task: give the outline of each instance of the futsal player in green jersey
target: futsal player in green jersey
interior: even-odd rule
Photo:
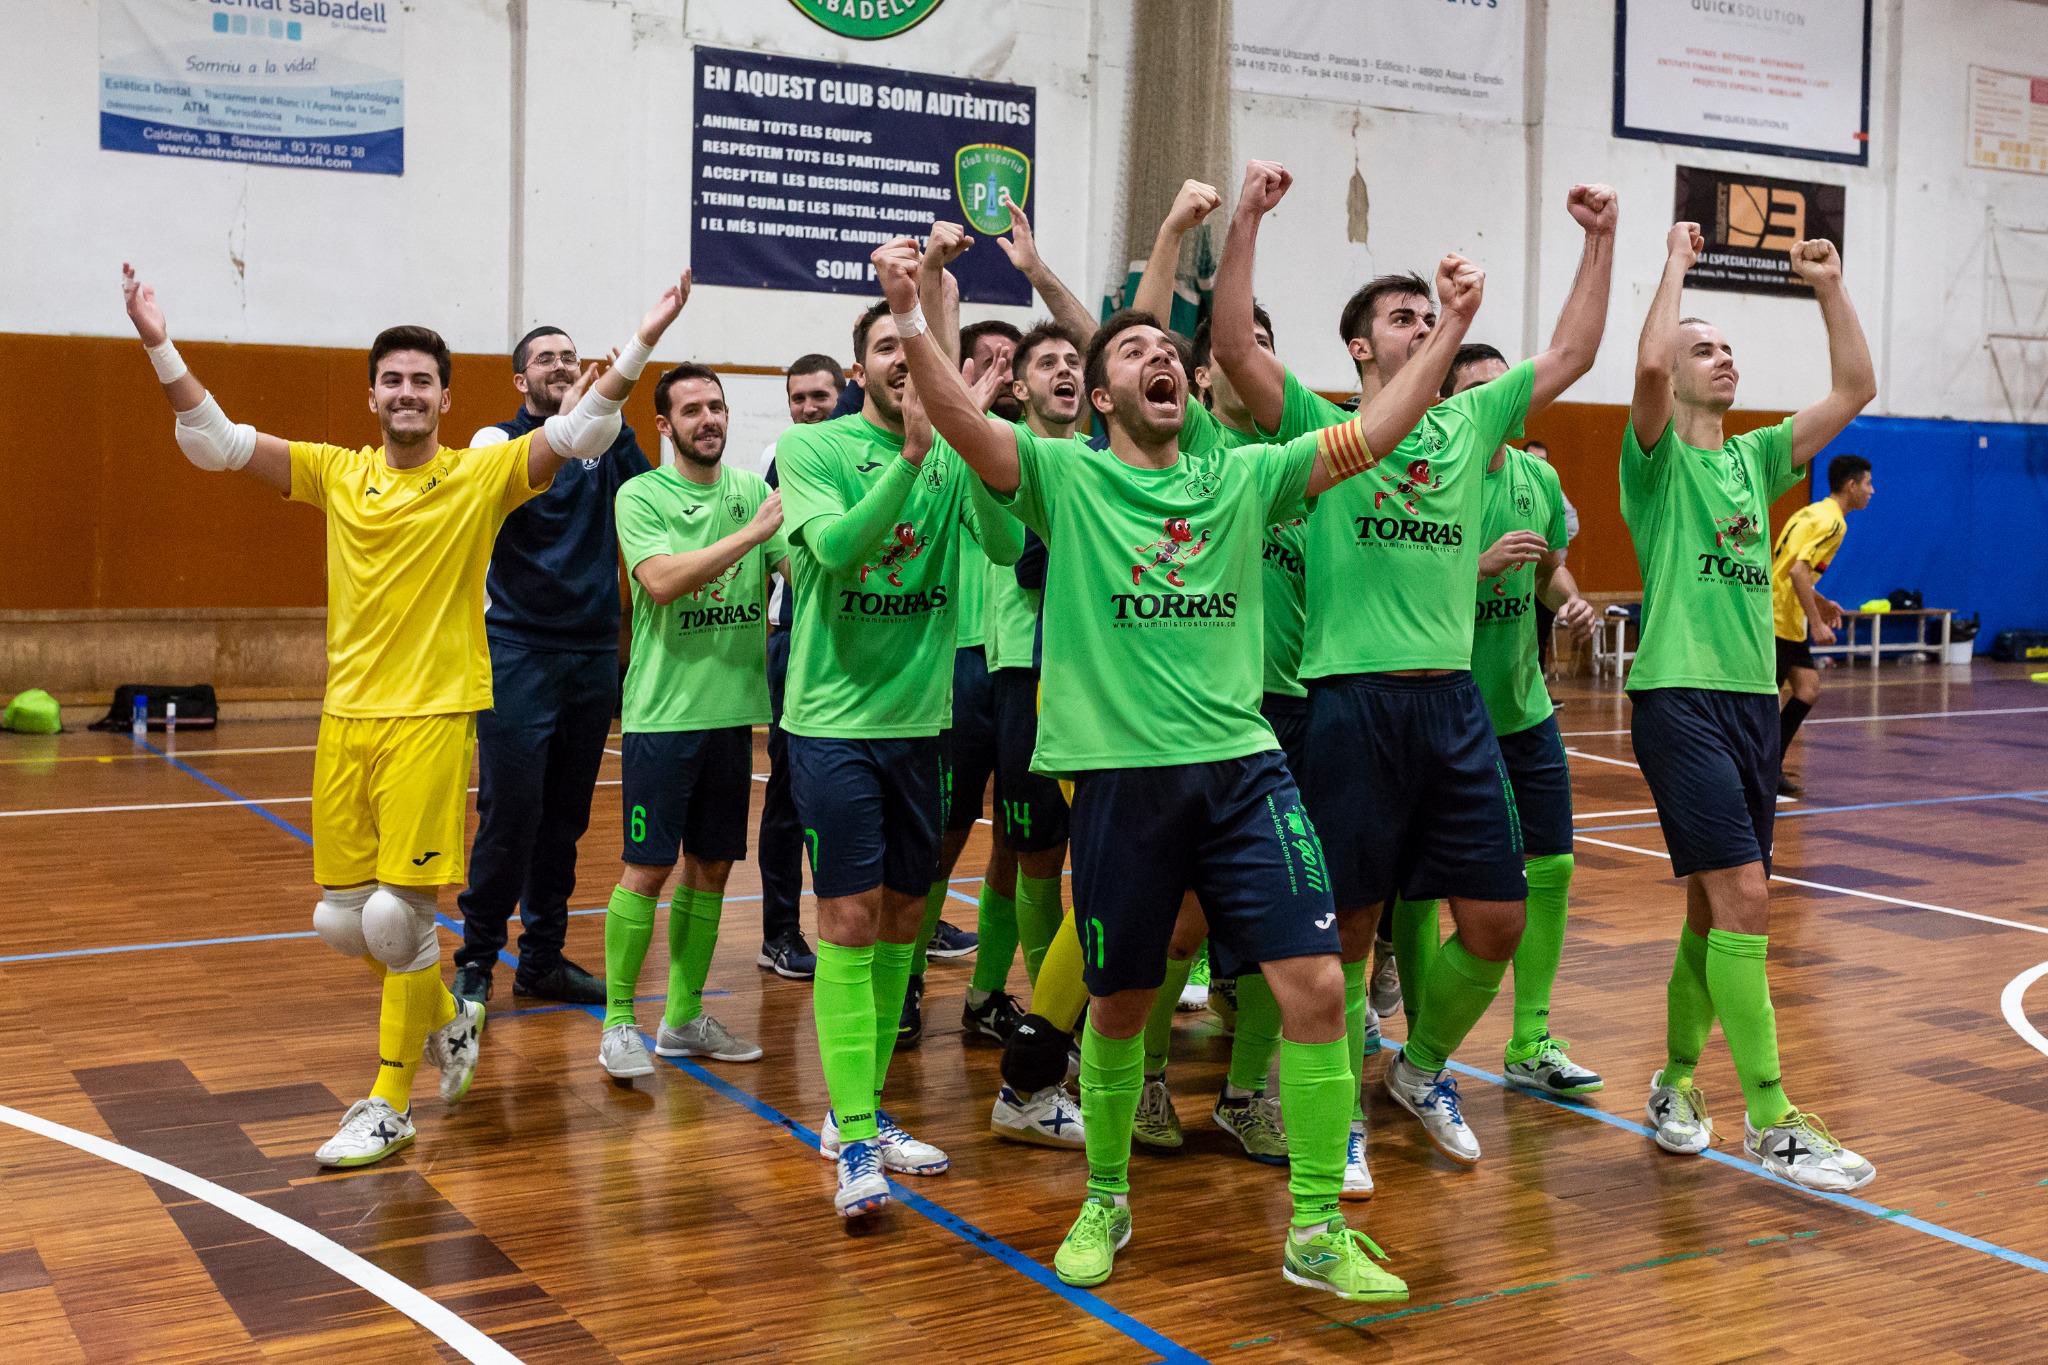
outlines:
[[[1470,671],[1473,630],[1468,604],[1477,572],[1485,466],[1531,412],[1546,406],[1591,367],[1604,327],[1617,205],[1612,188],[1581,184],[1567,195],[1567,210],[1586,234],[1579,268],[1547,351],[1432,408],[1373,472],[1334,491],[1309,518],[1306,553],[1307,617],[1301,673],[1310,697],[1302,792],[1326,839],[1342,932],[1348,1032],[1354,1076],[1362,1076],[1368,961],[1380,907],[1398,893],[1413,899],[1448,898],[1457,931],[1436,956],[1415,1028],[1387,1073],[1387,1088],[1446,1157],[1469,1167],[1481,1153],[1465,1118],[1447,1060],[1491,1003],[1521,937],[1526,886],[1520,832],[1497,741]],[[1261,430],[1281,422],[1287,394],[1285,367],[1250,341],[1250,280],[1258,227],[1292,182],[1281,166],[1252,162],[1231,224],[1218,281],[1215,354]],[[1370,281],[1347,301],[1339,325],[1368,404],[1412,363],[1438,327],[1426,280],[1393,274]]]
[[[1621,509],[1633,539],[1644,588],[1641,644],[1627,680],[1633,750],[1654,798],[1674,872],[1687,883],[1687,912],[1667,993],[1667,1063],[1652,1079],[1648,1109],[1658,1146],[1685,1155],[1705,1150],[1713,1130],[1693,1074],[1716,1018],[1729,1045],[1745,1103],[1744,1149],[1770,1172],[1811,1188],[1834,1191],[1857,1189],[1875,1177],[1873,1164],[1836,1142],[1818,1118],[1796,1108],[1785,1095],[1766,969],[1769,920],[1767,890],[1780,759],[1767,527],[1769,503],[1801,480],[1807,465],[1875,396],[1875,372],[1832,242],[1802,241],[1789,251],[1792,270],[1813,290],[1827,334],[1831,384],[1826,396],[1774,426],[1730,437],[1724,430],[1739,380],[1732,347],[1711,322],[1680,316],[1683,282],[1704,244],[1696,223],[1680,222],[1669,232],[1665,267],[1641,334],[1629,424],[1620,456]]]
[[[1337,1210],[1354,1080],[1346,1052],[1335,922],[1321,851],[1269,726],[1259,714],[1263,618],[1260,549],[1264,527],[1300,514],[1337,481],[1370,468],[1418,419],[1480,300],[1483,273],[1454,255],[1440,267],[1448,312],[1440,341],[1354,421],[1285,444],[1220,448],[1210,457],[1180,452],[1187,382],[1176,344],[1149,318],[1127,313],[1107,319],[1090,344],[1083,393],[1108,422],[1111,448],[1096,452],[986,419],[934,343],[916,306],[917,245],[901,238],[877,250],[874,261],[932,420],[992,496],[1045,538],[1051,551],[1045,613],[1045,697],[1034,769],[1071,778],[1075,896],[1091,1001],[1081,1054],[1090,1194],[1053,1263],[1067,1283],[1102,1283],[1132,1231],[1127,1182],[1131,1129],[1142,1082],[1142,1026],[1153,1002],[1183,892],[1197,893],[1216,939],[1242,960],[1260,962],[1283,1012],[1282,1101],[1289,1136],[1294,1217],[1281,1257],[1289,1281],[1358,1299],[1405,1298],[1406,1286],[1379,1267]]]
[[[832,1106],[820,1130],[820,1155],[839,1163],[835,1208],[847,1218],[875,1212],[890,1202],[885,1172],[926,1175],[945,1171],[947,1155],[880,1114],[880,1101],[944,821],[942,732],[950,721],[958,560],[970,475],[952,452],[940,447],[907,390],[903,345],[888,305],[879,303],[862,313],[852,336],[865,396],[861,412],[784,432],[776,449],[796,603],[785,709],[794,797],[809,846],[819,918],[818,968],[812,991],[822,1065]],[[1006,560],[999,541],[1014,523],[994,518],[980,538],[992,561]]]
[[[749,1063],[764,1053],[703,1011],[702,996],[717,938],[724,893],[732,863],[745,856],[754,726],[767,724],[766,637],[769,574],[787,571],[781,500],[758,475],[724,463],[729,418],[721,380],[703,365],[683,364],[662,375],[654,389],[658,429],[676,452],[676,462],[636,476],[621,487],[615,501],[621,547],[633,581],[633,644],[622,709],[622,793],[626,832],[624,870],[606,911],[606,1007],[598,1061],[614,1079],[629,1080],[654,1070],[633,1014],[635,988],[651,942],[657,901],[681,854],[683,872],[669,907],[669,990],[655,1047],[657,1055]]]
[[[1549,1031],[1551,996],[1563,948],[1573,867],[1570,770],[1538,656],[1534,603],[1549,605],[1567,628],[1588,639],[1597,619],[1562,561],[1566,540],[1564,502],[1557,475],[1546,462],[1503,444],[1486,467],[1473,638],[1472,670],[1500,747],[1523,837],[1528,888],[1524,931],[1513,958],[1513,1032],[1505,1053],[1504,1074],[1509,1083],[1562,1096],[1584,1095],[1602,1089],[1601,1076],[1569,1058],[1568,1043]],[[1438,903],[1396,900],[1396,951],[1412,1028],[1439,945]],[[1461,348],[1444,383],[1444,398],[1500,377],[1510,366],[1494,347],[1469,343]]]

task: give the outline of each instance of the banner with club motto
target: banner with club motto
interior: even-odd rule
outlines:
[[[1036,98],[1032,87],[699,46],[696,50],[691,259],[697,281],[702,284],[873,295],[878,293],[869,257],[876,246],[896,236],[924,237],[935,219],[961,223],[978,242],[952,266],[965,301],[1022,305],[1031,300],[1031,287],[990,238],[1007,230],[1011,217],[1004,197],[1033,213]]]
[[[404,173],[401,0],[100,0],[100,145],[104,149],[193,159],[392,175]]]

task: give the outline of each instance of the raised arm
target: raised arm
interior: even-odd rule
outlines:
[[[633,339],[575,400],[570,411],[549,417],[534,434],[528,456],[529,484],[539,488],[550,482],[560,465],[570,459],[599,459],[617,438],[622,422],[620,410],[661,337],[683,309],[692,287],[692,272],[685,267],[676,284],[667,288],[644,316]]]
[[[1159,229],[1131,306],[1135,310],[1151,313],[1164,326],[1169,322],[1180,253],[1184,236],[1204,220],[1221,202],[1214,187],[1191,179],[1184,182]]]
[[[1574,282],[1560,314],[1548,349],[1534,357],[1529,414],[1539,412],[1591,369],[1602,338],[1607,313],[1614,254],[1614,240],[1619,201],[1613,188],[1600,184],[1574,184],[1567,197],[1567,209],[1586,235]]]
[[[1484,270],[1453,252],[1440,261],[1436,284],[1443,313],[1421,351],[1404,365],[1394,379],[1366,403],[1351,421],[1318,432],[1319,457],[1305,491],[1312,497],[1375,465],[1415,428],[1434,399],[1483,298]]]
[[[1829,348],[1831,387],[1827,396],[1800,411],[1794,417],[1792,465],[1802,467],[1843,430],[1876,395],[1876,378],[1865,335],[1842,279],[1840,258],[1833,243],[1815,238],[1798,243],[1791,252],[1792,269],[1812,286],[1824,320]]]
[[[1264,215],[1278,204],[1291,185],[1291,174],[1277,162],[1249,161],[1237,206],[1231,220],[1217,274],[1210,334],[1211,352],[1261,432],[1278,431],[1284,415],[1285,368],[1277,356],[1256,344],[1254,313],[1254,266],[1258,231]]]
[[[770,540],[783,521],[781,494],[775,490],[764,499],[747,525],[705,548],[680,553],[651,555],[633,566],[633,576],[656,603],[664,606],[718,578],[754,548]]]
[[[918,282],[918,305],[930,322],[935,342],[956,367],[960,360],[959,339],[959,286],[947,267],[973,245],[974,240],[957,224],[934,220],[920,263]]]
[[[1630,419],[1638,446],[1646,453],[1652,450],[1671,422],[1674,402],[1672,383],[1679,337],[1680,303],[1685,273],[1695,264],[1705,243],[1696,222],[1676,222],[1667,234],[1667,259],[1640,335]]]
[[[901,337],[912,383],[929,422],[986,485],[1005,497],[1019,487],[1020,471],[1015,433],[1009,424],[989,418],[957,369],[938,346],[918,301],[919,252],[916,243],[907,237],[894,239],[875,250],[871,258]]]
[[[131,265],[123,263],[123,290],[126,309],[176,416],[175,440],[189,462],[208,473],[234,469],[250,474],[278,492],[289,495],[291,487],[289,441],[257,432],[251,424],[231,424],[219,404],[191,373],[169,338],[166,322],[153,290],[137,277]]]
[[[1031,223],[1020,206],[1013,201],[1006,188],[1001,191],[1003,204],[1011,211],[1010,236],[995,239],[1013,265],[1023,274],[1046,305],[1054,320],[1075,333],[1077,344],[1084,354],[1097,324],[1095,316],[1065,285],[1040,256]]]

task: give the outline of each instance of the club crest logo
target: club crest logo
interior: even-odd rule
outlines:
[[[743,499],[736,492],[728,495],[725,501],[725,507],[731,521],[735,524],[742,524],[747,520],[748,510]]]
[[[928,458],[923,465],[922,476],[927,487],[934,492],[942,491],[947,480],[946,463],[942,460]]]
[[[1526,487],[1519,486],[1514,489],[1513,498],[1513,504],[1517,515],[1525,519],[1530,517],[1533,513],[1534,502],[1531,490]]]
[[[1189,460],[1189,474],[1184,486],[1185,493],[1191,498],[1205,500],[1213,498],[1219,491],[1222,479],[1219,460],[1212,458],[1201,460]]]
[[[902,565],[919,558],[927,546],[929,539],[919,536],[913,522],[905,521],[899,523],[892,529],[887,547],[875,562],[862,565],[860,580],[864,585],[871,574],[882,573],[890,586],[903,587],[900,576]]]
[[[1009,230],[1011,214],[1003,196],[1019,206],[1026,206],[1031,176],[1031,158],[1017,149],[1000,144],[984,143],[961,147],[955,155],[955,178],[959,205],[971,229],[989,236]]]
[[[814,24],[845,37],[867,41],[892,37],[916,26],[932,14],[944,0],[791,0],[797,9]]]
[[[1141,561],[1131,566],[1132,586],[1140,586],[1144,574],[1164,567],[1166,582],[1175,588],[1185,587],[1178,571],[1201,553],[1210,543],[1212,532],[1207,529],[1202,530],[1198,538],[1188,518],[1174,517],[1164,520],[1162,537],[1149,544],[1133,547]]]

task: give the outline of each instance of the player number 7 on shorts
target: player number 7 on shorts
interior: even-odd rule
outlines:
[[[637,844],[645,842],[647,835],[645,806],[636,805],[631,808],[629,820],[629,831],[632,841]]]

